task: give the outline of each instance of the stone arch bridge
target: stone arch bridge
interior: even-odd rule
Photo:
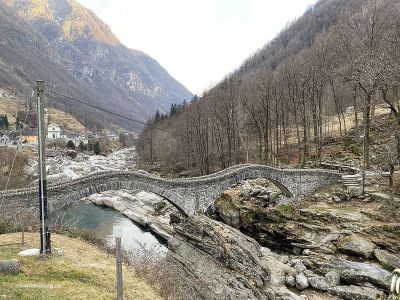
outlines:
[[[125,171],[107,171],[91,174],[78,179],[59,184],[49,184],[48,189],[48,204],[50,212],[56,210],[72,202],[97,193],[109,190],[128,189],[136,189],[151,192],[163,197],[174,205],[182,212],[189,216],[198,213],[202,213],[206,211],[223,191],[243,180],[249,179],[264,178],[273,182],[289,197],[308,194],[338,182],[341,177],[337,172],[314,169],[280,169],[259,165],[251,165],[238,165],[213,174],[200,177],[180,179],[166,179],[140,171],[129,172]],[[0,193],[0,206],[2,211],[21,211],[22,209],[34,211],[38,210],[38,193],[37,188],[24,188],[26,189],[10,190]]]

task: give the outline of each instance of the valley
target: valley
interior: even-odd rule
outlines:
[[[298,10],[301,1],[307,9],[289,22],[273,39],[269,38],[259,16],[268,9],[283,13],[280,1],[249,1],[159,2],[155,0],[151,15],[123,20],[115,16],[115,9],[136,9],[148,13],[142,0],[87,2],[87,8],[75,0],[0,0],[0,299],[42,299],[295,300],[400,300],[400,55],[400,2],[393,0],[300,0],[284,10]],[[208,66],[208,81],[217,70],[213,57],[203,49],[223,40],[229,46],[234,35],[237,47],[224,48],[226,55],[217,61],[222,65],[246,43],[252,43],[253,36],[260,35],[266,43],[218,82],[195,95],[176,79],[156,60],[141,50],[133,49],[136,43],[162,49],[162,61],[169,61],[172,75],[185,66],[194,87],[206,77],[200,68],[193,69],[188,56]],[[190,46],[188,33],[198,38],[198,44]],[[172,17],[182,11],[180,21]],[[277,21],[272,18],[269,24],[276,27]],[[174,45],[175,35],[182,41]]]

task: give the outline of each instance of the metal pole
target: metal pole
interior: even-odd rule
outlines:
[[[115,237],[115,241],[116,247],[115,249],[116,253],[116,265],[117,285],[117,300],[122,300],[123,298],[123,288],[122,269],[122,262],[121,255],[122,257],[121,248],[121,237]]]
[[[46,132],[44,116],[45,109],[44,88],[44,81],[37,81],[37,104],[38,126],[38,152],[39,156],[38,161],[39,183],[39,199],[40,221],[40,239],[41,243],[40,248],[40,253],[51,253],[50,231],[49,228],[47,210],[47,191],[46,168],[46,152],[45,150]]]

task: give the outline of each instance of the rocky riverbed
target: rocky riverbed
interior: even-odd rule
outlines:
[[[235,228],[257,240],[261,245],[269,248],[284,258],[285,265],[294,268],[295,274],[285,276],[285,285],[300,294],[306,295],[310,299],[330,299],[334,296],[340,299],[376,299],[377,294],[382,300],[389,296],[391,272],[400,266],[400,217],[397,211],[392,211],[386,201],[367,195],[362,196],[338,186],[306,198],[286,203],[275,196],[277,192],[276,188],[257,180],[231,189],[225,192],[208,213],[211,217]],[[313,289],[314,296],[307,295]]]
[[[93,203],[114,208],[136,222],[148,227],[155,233],[167,240],[169,250],[166,259],[178,266],[191,282],[199,298],[212,299],[388,299],[391,270],[400,267],[400,224],[398,215],[388,214],[384,203],[369,196],[359,196],[340,187],[336,187],[304,199],[290,201],[283,196],[277,188],[262,180],[246,182],[226,191],[209,211],[207,216],[184,217],[174,207],[161,197],[138,191],[112,191],[88,197]]]
[[[136,155],[135,148],[130,148],[122,149],[114,152],[107,156],[97,155],[90,155],[83,153],[79,153],[75,159],[64,155],[58,155],[54,157],[47,157],[47,178],[50,183],[57,183],[77,179],[82,176],[101,171],[123,171],[136,170],[136,166],[135,159]],[[37,160],[31,160],[26,171],[29,175],[37,176]],[[38,183],[35,180],[32,185]]]
[[[184,216],[172,205],[161,197],[141,191],[109,191],[91,196],[86,199],[97,205],[111,207],[135,222],[146,227],[168,242],[168,252],[165,259],[179,269],[189,282],[195,296],[200,299],[367,299],[388,299],[391,272],[400,266],[400,217],[397,210],[393,210],[384,199],[369,195],[361,196],[340,186],[336,186],[314,195],[297,199],[287,199],[276,186],[265,180],[244,181],[244,182],[225,191],[206,214],[188,218]],[[131,159],[134,153],[128,149],[114,154],[110,157],[85,157],[73,160],[52,161],[49,165],[49,172],[53,179],[78,176],[101,170],[135,168]]]

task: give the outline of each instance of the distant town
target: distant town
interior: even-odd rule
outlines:
[[[117,148],[120,146],[129,146],[133,143],[134,133],[127,131],[118,131],[113,132],[109,130],[104,130],[100,132],[89,132],[85,134],[79,133],[69,129],[64,129],[63,126],[53,122],[49,122],[49,117],[46,112],[45,120],[47,130],[46,135],[46,139],[47,147],[55,150],[58,149],[79,150],[86,151],[90,154],[98,154],[108,152],[113,148]],[[32,147],[37,147],[38,139],[38,134],[36,126],[32,127],[18,119],[14,127],[8,120],[8,115],[0,115],[0,147],[13,147],[17,146]]]

